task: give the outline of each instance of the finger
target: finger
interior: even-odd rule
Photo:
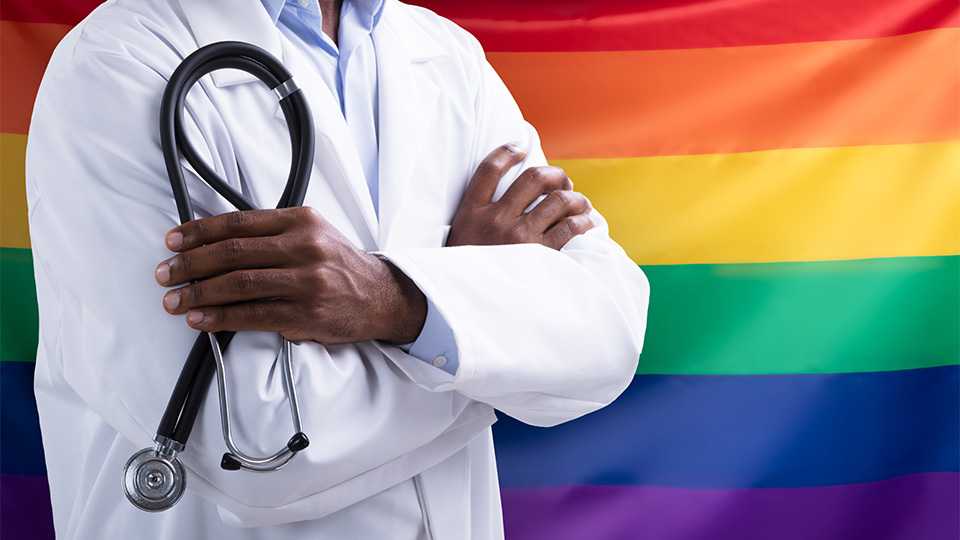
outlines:
[[[497,148],[488,154],[484,160],[479,164],[462,198],[462,204],[467,204],[473,206],[482,206],[490,203],[500,181],[510,168],[519,163],[526,157],[526,153],[513,144],[507,144]]]
[[[283,266],[292,260],[291,252],[284,250],[275,237],[259,237],[257,238],[233,238],[191,249],[160,263],[155,270],[155,278],[160,285],[173,286],[241,269],[266,268]]]
[[[510,213],[517,216],[521,215],[532,202],[540,196],[558,190],[572,190],[572,183],[563,169],[549,166],[529,168],[522,173],[506,192],[500,201]]]
[[[237,271],[200,281],[175,290],[168,291],[163,298],[163,306],[170,314],[180,314],[194,308],[225,305],[240,302],[263,299],[270,299],[287,296],[295,293],[294,281],[291,270],[260,269]]]
[[[210,244],[230,238],[269,236],[281,233],[296,222],[296,209],[269,209],[232,212],[211,217],[194,220],[170,230],[165,237],[166,246],[173,251],[180,252],[206,244]]]
[[[281,332],[290,326],[295,316],[295,307],[291,302],[279,300],[247,302],[226,306],[207,307],[190,311],[186,316],[187,323],[190,327],[208,332],[229,331],[256,331]]]
[[[567,217],[563,219],[546,231],[543,238],[543,244],[554,249],[559,250],[571,239],[590,230],[594,225],[590,218],[588,213],[585,213]]]
[[[589,211],[591,207],[589,202],[585,196],[578,192],[572,191],[558,190],[551,193],[524,217],[534,231],[542,233],[566,217],[584,213]]]

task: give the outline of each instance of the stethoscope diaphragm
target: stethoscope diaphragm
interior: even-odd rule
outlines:
[[[126,463],[123,478],[123,486],[126,497],[133,505],[145,511],[156,512],[167,510],[178,502],[184,492],[186,479],[181,461],[174,456],[162,456],[156,448],[145,448],[132,456]]]

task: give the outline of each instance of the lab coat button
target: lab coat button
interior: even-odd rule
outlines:
[[[440,368],[444,367],[447,363],[447,359],[444,355],[440,355],[436,357],[435,357],[432,362],[435,367]]]

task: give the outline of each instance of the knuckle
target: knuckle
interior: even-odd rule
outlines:
[[[313,302],[308,303],[301,303],[296,306],[296,315],[305,320],[316,321],[322,321],[325,323],[328,315],[327,311],[321,304]]]
[[[237,238],[234,238],[225,240],[220,243],[218,256],[228,262],[233,262],[238,260],[244,251],[243,242]]]
[[[570,191],[565,191],[562,193],[567,193],[568,203],[568,207],[572,210],[578,212],[586,211],[589,207],[589,203],[584,195],[578,192]]]
[[[233,278],[233,287],[239,291],[251,291],[257,289],[261,283],[258,275],[252,272],[238,272]]]
[[[171,265],[170,264],[172,277],[191,276],[195,264],[193,255],[186,253],[177,256]]]
[[[499,146],[495,152],[499,154],[506,155],[512,155],[517,153],[517,149],[516,146],[510,143]]]
[[[525,243],[529,241],[529,234],[526,228],[518,225],[510,228],[507,232],[507,238],[510,242],[515,244],[520,243]]]
[[[259,321],[267,318],[268,312],[266,305],[261,303],[250,303],[247,308],[247,315],[250,319]]]
[[[327,250],[327,243],[322,235],[312,235],[305,240],[302,247],[304,254],[313,259],[321,259],[325,257]]]
[[[246,212],[236,211],[224,215],[224,222],[228,230],[235,230],[243,227],[249,223],[249,218]]]
[[[209,225],[206,219],[199,219],[184,224],[181,229],[185,239],[191,239],[198,244],[203,243],[204,239],[209,235]]]
[[[559,206],[565,209],[569,209],[575,202],[574,197],[567,191],[558,190],[551,192],[548,196],[548,198],[552,198]]]
[[[205,286],[201,283],[197,283],[183,288],[181,294],[188,305],[202,305],[207,295],[206,293]]]
[[[540,166],[529,169],[528,168],[530,181],[536,184],[541,186],[545,184],[548,176],[545,167]]]
[[[318,209],[307,206],[299,207],[292,210],[298,221],[309,224],[318,224],[322,222],[322,217]]]
[[[544,166],[542,169],[543,181],[546,187],[552,187],[556,189],[560,189],[564,185],[566,178],[565,172],[559,168],[551,166]]]
[[[550,166],[540,166],[529,169],[530,173],[529,179],[543,192],[548,190],[549,188],[558,184],[557,168]]]
[[[481,162],[478,166],[476,172],[476,176],[499,176],[500,170],[496,163],[493,159],[488,158]]]
[[[210,309],[208,308],[204,310],[204,317],[202,321],[195,326],[199,328],[202,328],[206,331],[219,331],[224,320],[223,314],[217,309]]]
[[[326,274],[322,267],[317,266],[309,269],[307,272],[306,280],[310,285],[310,290],[316,293],[325,287],[327,279]]]
[[[588,219],[580,219],[576,217],[570,217],[565,220],[567,229],[571,236],[576,236],[584,233],[590,228],[591,224]]]

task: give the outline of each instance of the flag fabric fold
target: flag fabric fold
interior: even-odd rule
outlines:
[[[807,540],[955,540],[960,537],[960,7],[956,0],[788,0],[514,1],[420,0],[415,2],[455,21],[476,35],[528,118],[539,129],[546,153],[609,220],[612,234],[650,278],[651,300],[646,343],[635,379],[618,401],[597,413],[551,429],[534,428],[505,417],[494,427],[508,540]],[[32,387],[37,318],[24,190],[23,157],[32,102],[49,55],[67,31],[100,3],[96,0],[3,0],[0,18],[0,209],[0,385],[0,538],[54,538]]]

